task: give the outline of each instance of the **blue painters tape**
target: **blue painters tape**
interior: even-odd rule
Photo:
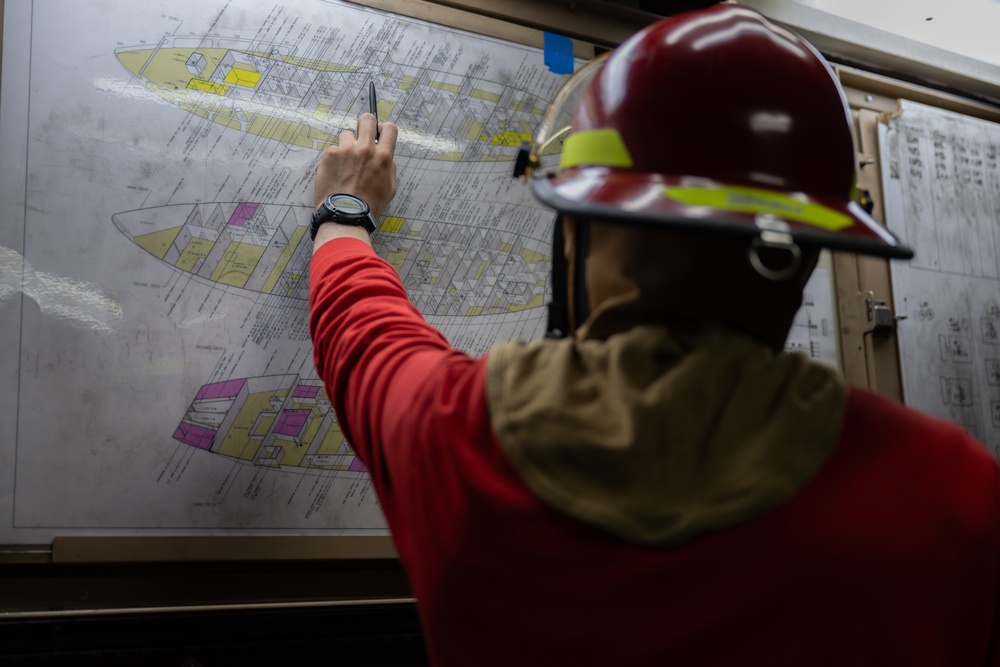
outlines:
[[[574,69],[572,40],[565,36],[544,32],[544,63],[554,74],[572,74]]]

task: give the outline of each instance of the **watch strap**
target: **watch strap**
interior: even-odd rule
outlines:
[[[376,223],[370,211],[360,216],[354,217],[340,216],[329,208],[323,203],[312,215],[310,229],[311,240],[314,241],[319,228],[323,224],[330,222],[352,226],[356,226],[364,228],[370,234],[374,233],[376,229]]]

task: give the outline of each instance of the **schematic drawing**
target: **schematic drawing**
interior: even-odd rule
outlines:
[[[947,336],[943,334],[939,336],[939,343],[941,352],[942,360],[954,363],[971,363],[971,346],[967,337],[959,336]]]
[[[376,53],[367,58],[365,68],[325,61],[322,51],[308,57],[295,55],[298,47],[208,36],[204,37],[165,37],[155,46],[120,47],[114,51],[119,62],[150,91],[186,111],[221,126],[305,148],[322,149],[338,142],[338,133],[367,108],[367,97],[359,94],[373,78],[379,91],[378,107],[380,120],[390,120],[412,132],[436,138],[427,142],[399,142],[396,156],[455,161],[512,161],[521,143],[529,140],[547,104],[532,95],[503,84],[390,61],[388,53]]]
[[[993,345],[1000,345],[1000,319],[993,317],[983,317],[981,320],[981,327],[983,343]]]
[[[1000,359],[986,359],[986,377],[989,385],[1000,385]]]
[[[187,445],[231,458],[244,463],[273,468],[295,468],[362,473],[366,470],[345,440],[337,423],[327,394],[320,380],[304,380],[293,374],[237,379],[206,384],[201,387],[174,433],[173,438]]]
[[[177,269],[212,283],[277,296],[308,300],[308,270],[313,245],[307,232],[312,210],[307,207],[241,202],[166,205],[118,213],[112,217],[117,228],[148,253]],[[376,250],[397,269],[414,304],[426,315],[476,316],[511,313],[542,306],[552,259],[541,251],[545,244],[516,233],[478,227],[385,216],[373,240]]]
[[[941,377],[941,385],[942,403],[945,405],[951,405],[961,407],[969,407],[973,405],[972,380],[967,378]]]

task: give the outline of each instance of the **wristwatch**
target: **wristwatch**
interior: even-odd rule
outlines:
[[[350,194],[340,193],[327,196],[317,210],[313,213],[310,228],[311,239],[314,240],[320,226],[327,222],[363,227],[371,234],[376,230],[376,223],[366,202],[360,198]]]

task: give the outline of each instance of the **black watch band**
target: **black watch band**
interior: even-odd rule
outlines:
[[[376,224],[369,207],[365,201],[354,195],[343,193],[335,193],[326,197],[312,216],[310,228],[311,239],[314,240],[320,226],[328,222],[362,227],[370,234],[374,233]]]

